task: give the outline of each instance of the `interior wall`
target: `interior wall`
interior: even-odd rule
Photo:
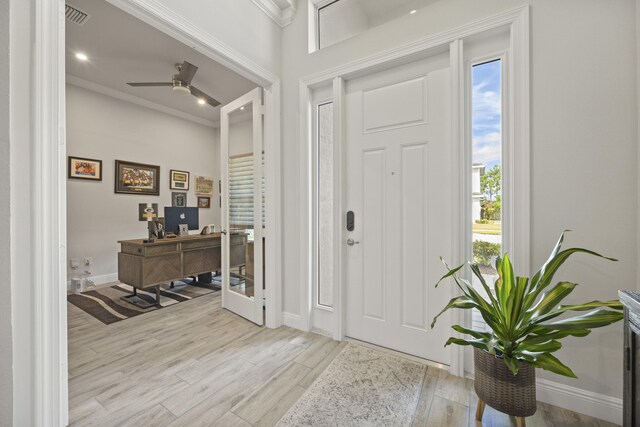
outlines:
[[[101,182],[72,179],[67,179],[68,245],[68,258],[93,257],[93,275],[97,283],[109,282],[117,272],[118,240],[141,238],[147,236],[147,223],[138,221],[138,203],[157,203],[162,216],[164,208],[172,205],[172,192],[179,191],[170,189],[170,169],[190,171],[190,187],[187,193],[187,206],[198,206],[195,191],[195,175],[215,177],[219,175],[220,155],[216,135],[218,130],[183,119],[113,98],[71,85],[67,85],[67,155],[103,160],[103,178]],[[160,166],[160,196],[116,194],[114,190],[115,159]],[[220,212],[217,201],[219,193],[216,185],[211,199],[211,209],[199,209],[199,222],[201,227],[207,224],[215,224],[217,229],[220,225]]]
[[[213,2],[206,0],[194,0],[186,2],[182,0],[157,0],[158,3],[190,21],[194,25],[231,47],[230,51],[235,50],[277,76],[280,74],[281,36],[280,27],[249,0],[217,0]]]
[[[4,219],[0,224],[0,293],[4,296],[0,302],[0,357],[0,411],[0,426],[10,426],[12,422],[12,410],[13,400],[12,389],[13,385],[12,358],[11,301],[11,272],[10,251],[11,245],[10,222],[10,200],[9,196],[11,176],[6,171],[11,171],[10,154],[10,60],[10,53],[9,49],[10,39],[9,14],[9,0],[0,0],[0,75],[9,77],[0,80],[0,170],[5,170],[5,179],[0,180],[0,218]]]
[[[636,8],[636,13],[635,17],[636,21],[636,68],[637,82],[636,91],[637,95],[636,102],[637,113],[638,113],[636,124],[636,130],[638,146],[638,158],[639,172],[640,170],[640,0],[636,0],[635,4]],[[639,212],[639,216],[638,220],[640,221],[640,182],[639,180],[638,191],[638,198],[637,211]],[[640,267],[640,223],[638,229],[638,243],[639,247],[638,252],[638,264]],[[636,286],[638,291],[640,291],[640,269],[639,267],[637,274]],[[640,171],[638,178],[640,181]]]
[[[637,238],[637,142],[635,1],[631,0],[613,2],[601,0],[567,0],[560,2],[531,0],[531,123],[532,217],[531,230],[531,265],[534,270],[543,263],[561,231],[573,229],[565,244],[590,248],[620,259],[617,263],[577,256],[556,277],[581,283],[570,302],[617,298],[618,288],[636,288]],[[308,284],[299,282],[300,248],[295,242],[299,242],[300,213],[300,145],[298,116],[299,106],[298,82],[301,78],[496,14],[526,3],[507,0],[445,0],[312,54],[307,54],[307,2],[301,2],[294,22],[284,29],[282,74],[283,80],[283,186],[284,260],[284,312],[300,315],[300,289]],[[539,377],[609,396],[622,397],[622,326],[618,324],[593,333],[586,339],[567,339],[558,356],[573,368],[579,379],[573,380],[540,371]]]
[[[3,335],[0,340],[4,349],[12,352],[13,382],[0,381],[0,400],[13,401],[13,411],[7,417],[13,417],[13,424],[6,425],[25,426],[34,425],[33,418],[34,391],[33,378],[34,363],[33,354],[33,303],[31,258],[33,254],[31,243],[31,178],[36,169],[29,166],[33,164],[31,149],[32,139],[32,85],[30,73],[23,71],[33,69],[32,54],[34,27],[32,2],[24,2],[17,0],[9,0],[10,61],[9,68],[10,99],[9,150],[10,165],[15,165],[9,168],[10,191],[6,194],[6,187],[0,187],[0,200],[10,200],[10,223],[11,293],[4,297],[11,301],[11,321],[12,339],[8,339]],[[6,47],[5,39],[0,46]]]

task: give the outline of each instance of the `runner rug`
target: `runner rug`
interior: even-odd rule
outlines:
[[[155,305],[155,289],[151,288],[147,291],[137,290],[138,297],[153,305],[147,308],[141,308],[121,298],[133,294],[133,287],[123,284],[87,291],[77,294],[69,294],[67,298],[68,302],[76,306],[102,322],[106,324],[110,324],[172,305],[216,292],[220,289],[214,285],[197,283],[189,284],[180,281],[176,281],[172,290],[168,284],[161,286],[160,308]]]
[[[424,365],[358,345],[348,344],[326,369],[278,422],[278,427],[312,426],[411,426],[418,403],[422,384],[426,369]]]

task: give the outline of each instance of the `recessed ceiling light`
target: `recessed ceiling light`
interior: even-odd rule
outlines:
[[[240,107],[240,110],[245,110],[245,106],[241,106],[243,107]]]
[[[88,59],[87,55],[83,53],[79,52],[75,55],[78,60],[83,61],[87,61]]]
[[[410,13],[410,14],[414,14],[418,11],[414,9],[415,10],[411,10]]]
[[[198,98],[198,103],[201,105],[203,105],[207,102],[204,99],[200,98],[199,100]]]

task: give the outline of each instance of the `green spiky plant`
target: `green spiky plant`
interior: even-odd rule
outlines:
[[[492,332],[471,330],[458,325],[451,326],[456,332],[471,336],[470,340],[451,336],[444,346],[452,344],[475,347],[500,357],[513,374],[518,374],[518,360],[564,376],[577,378],[573,371],[551,354],[562,347],[560,340],[568,336],[583,337],[589,334],[592,329],[615,323],[623,318],[622,305],[618,300],[606,301],[595,301],[574,305],[559,305],[576,287],[576,283],[562,281],[551,286],[554,275],[562,264],[574,253],[583,253],[614,261],[618,261],[583,248],[561,249],[565,234],[563,231],[549,258],[532,278],[514,276],[514,270],[507,253],[503,258],[498,257],[496,263],[498,275],[493,290],[488,286],[477,265],[469,263],[473,273],[479,280],[488,295],[488,300],[482,297],[468,281],[458,275],[464,264],[452,269],[441,259],[448,271],[437,283],[436,288],[444,279],[452,278],[461,291],[461,295],[452,299],[442,311],[433,319],[432,328],[441,314],[450,309],[477,309]],[[564,313],[590,311],[585,314],[559,319]]]

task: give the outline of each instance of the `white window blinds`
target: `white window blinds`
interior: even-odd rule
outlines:
[[[253,228],[254,224],[254,201],[253,197],[254,191],[254,168],[253,155],[251,153],[232,157],[229,160],[229,223],[232,228]],[[264,176],[262,176],[262,222],[264,227],[265,221],[265,183]],[[264,170],[264,152],[262,155],[262,170]]]

